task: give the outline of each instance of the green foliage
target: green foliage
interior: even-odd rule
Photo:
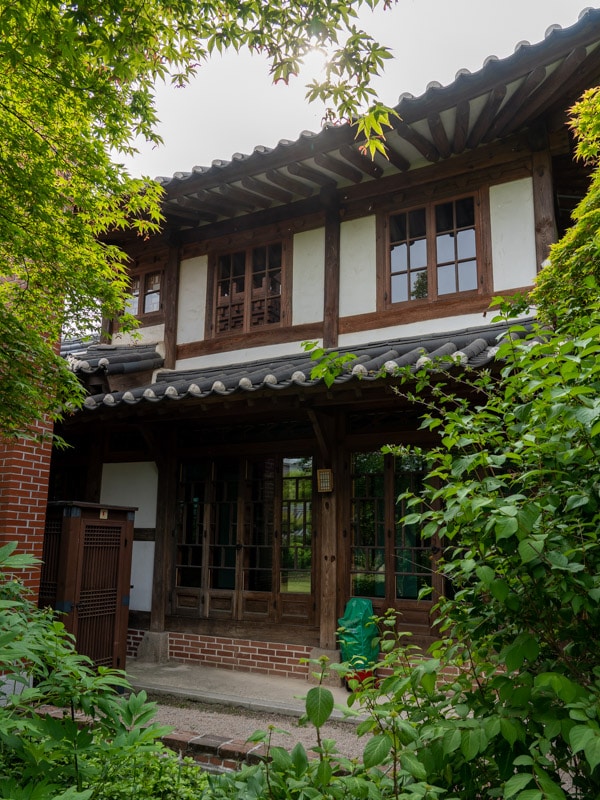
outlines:
[[[576,156],[593,167],[588,191],[573,212],[573,224],[559,241],[551,247],[548,264],[540,271],[532,297],[533,304],[538,306],[541,317],[555,325],[561,325],[570,320],[573,324],[573,310],[584,308],[597,297],[597,292],[590,292],[590,278],[596,286],[600,285],[600,241],[598,236],[600,222],[600,87],[587,90],[571,111],[571,126],[577,138]]]
[[[356,358],[354,354],[350,353],[342,354],[336,351],[329,351],[322,347],[315,341],[302,342],[303,349],[311,354],[311,360],[315,361],[315,365],[311,371],[311,379],[323,379],[328,388],[333,385],[336,378],[345,372]]]
[[[286,80],[300,71],[304,57],[317,46],[331,52],[327,80],[308,89],[309,98],[320,98],[331,106],[330,117],[349,119],[367,113],[359,134],[379,138],[389,112],[374,101],[369,80],[391,54],[356,26],[357,9],[376,6],[378,0],[336,0],[332,2],[260,2],[256,0],[131,0],[64,2],[57,0],[15,0],[0,7],[0,209],[0,373],[2,380],[0,435],[20,434],[45,415],[54,418],[82,400],[65,363],[56,357],[53,347],[61,333],[81,335],[97,329],[101,317],[114,318],[123,311],[128,289],[124,257],[111,236],[127,229],[142,236],[160,229],[160,185],[132,178],[115,159],[134,150],[134,139],[138,135],[157,143],[154,86],[162,78],[183,85],[212,54],[230,47],[264,53],[270,61],[273,81]],[[124,329],[134,321],[122,318]]]
[[[206,777],[163,747],[158,738],[168,730],[153,723],[154,705],[148,703],[145,693],[125,695],[119,693],[130,688],[122,672],[101,668],[95,670],[89,660],[75,652],[72,640],[51,610],[38,610],[27,597],[17,578],[18,571],[32,563],[30,557],[14,554],[15,544],[0,547],[0,658],[3,669],[3,701],[0,707],[0,796],[14,800],[48,800],[53,797],[68,800],[124,800],[128,798],[190,798],[206,784]],[[50,706],[58,710],[59,717],[50,713]],[[85,724],[77,718],[85,714]]]
[[[424,409],[422,427],[436,433],[439,446],[413,454],[425,471],[424,486],[417,494],[407,490],[401,497],[407,510],[403,523],[419,526],[424,537],[440,536],[445,545],[441,566],[451,590],[437,605],[440,639],[427,654],[408,644],[395,611],[381,619],[381,679],[351,680],[350,705],[362,713],[356,733],[367,738],[360,763],[337,758],[333,744],[320,742],[320,728],[333,704],[323,685],[308,693],[306,717],[317,729],[317,759],[312,761],[300,750],[278,751],[269,766],[257,767],[222,784],[214,797],[299,798],[371,798],[465,800],[500,798],[507,800],[585,800],[600,797],[600,480],[600,303],[591,304],[577,316],[577,324],[558,333],[537,328],[531,334],[516,324],[498,346],[499,375],[453,369],[450,383],[447,364],[432,365],[407,376],[401,392]],[[503,320],[514,314],[509,302],[496,301]],[[344,675],[352,665],[330,666]],[[404,459],[412,454],[403,448],[399,453]]]

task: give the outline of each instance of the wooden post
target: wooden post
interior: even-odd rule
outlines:
[[[176,364],[177,326],[178,312],[179,268],[179,248],[171,244],[169,250],[165,271],[164,284],[164,293],[162,299],[165,323],[164,335],[165,357],[164,367],[168,369],[174,369]]]
[[[330,348],[337,347],[338,341],[339,319],[340,264],[340,220],[337,196],[325,198],[322,194],[323,201],[326,205],[324,266],[324,295],[323,338],[324,348]]]
[[[552,179],[551,154],[546,150],[532,153],[533,175],[533,195],[534,203],[536,252],[537,272],[541,269],[543,262],[547,259],[550,247],[557,239],[557,227],[555,213]]]
[[[174,436],[166,434],[162,440],[162,447],[155,450],[158,473],[158,490],[153,581],[150,624],[150,632],[161,632],[165,630],[165,621],[168,596],[167,590],[170,578],[170,567],[172,560],[175,499],[177,480],[177,464],[176,460]],[[165,453],[164,458],[159,455],[160,451]]]

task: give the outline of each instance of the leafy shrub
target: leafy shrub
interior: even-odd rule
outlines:
[[[16,800],[78,799],[119,800],[126,798],[190,798],[202,789],[206,779],[161,744],[160,738],[169,729],[160,727],[153,720],[155,705],[148,703],[145,693],[122,695],[131,688],[122,672],[101,667],[95,670],[90,660],[75,652],[73,640],[51,610],[40,610],[30,600],[16,575],[20,569],[32,565],[31,557],[15,554],[15,543],[0,547],[0,659],[2,664],[4,693],[0,707],[0,797]],[[49,705],[60,710],[59,718],[50,714]],[[82,713],[87,718],[84,725],[77,719]]]

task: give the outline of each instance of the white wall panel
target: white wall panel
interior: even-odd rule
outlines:
[[[340,256],[340,317],[348,316],[376,311],[376,221],[374,215],[342,224],[341,229]]]
[[[490,187],[490,202],[493,278],[493,292],[497,293],[507,290],[531,285],[536,277],[535,224],[533,198],[533,185],[530,177]]]

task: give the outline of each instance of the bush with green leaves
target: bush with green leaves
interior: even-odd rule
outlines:
[[[75,651],[73,640],[51,609],[39,610],[31,601],[18,578],[19,571],[32,565],[30,556],[15,554],[15,543],[0,547],[0,655],[3,690],[0,707],[0,797],[15,800],[48,800],[53,797],[68,800],[124,800],[128,798],[187,800],[200,794],[207,778],[196,768],[191,769],[163,746],[159,737],[169,730],[153,722],[155,706],[147,702],[145,693],[126,695],[130,687],[123,672],[101,667],[95,670],[90,660]],[[58,708],[58,717],[49,712]]]
[[[211,797],[277,800],[320,800],[326,798],[421,800],[589,800],[600,797],[600,305],[592,302],[576,316],[563,314],[564,326],[553,331],[512,326],[499,344],[496,375],[483,371],[456,371],[456,365],[430,364],[415,374],[407,372],[400,393],[424,408],[422,427],[436,433],[439,444],[428,451],[409,450],[412,458],[421,458],[426,476],[421,493],[402,495],[408,509],[404,524],[418,525],[424,537],[440,536],[444,544],[443,570],[450,590],[436,606],[440,640],[425,654],[410,645],[395,612],[381,619],[382,680],[349,681],[354,691],[348,702],[363,714],[356,733],[367,737],[361,762],[340,758],[333,741],[321,740],[319,731],[333,709],[333,697],[324,686],[314,687],[307,695],[307,718],[318,731],[312,760],[299,744],[290,752],[270,747],[271,763],[247,769],[212,786]],[[511,304],[496,301],[505,322],[514,314]],[[350,665],[330,665],[343,673]],[[599,292],[589,285],[590,297]]]

